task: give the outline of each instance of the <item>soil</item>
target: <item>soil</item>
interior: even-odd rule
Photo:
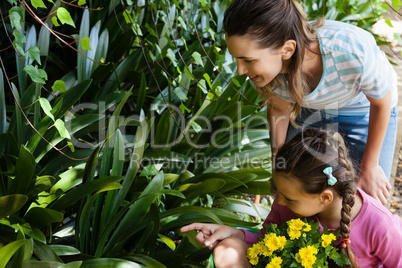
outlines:
[[[389,200],[389,209],[393,214],[397,214],[398,215],[402,218],[402,141],[401,144],[401,148],[399,152],[399,158],[396,175],[394,178],[394,182],[393,193]]]

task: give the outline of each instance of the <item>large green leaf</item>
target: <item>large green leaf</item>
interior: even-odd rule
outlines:
[[[43,191],[47,191],[48,190],[56,183],[56,179],[54,177],[50,176],[42,176],[36,178],[34,186],[29,188],[27,195],[30,198],[36,197],[37,195]]]
[[[42,228],[52,223],[62,222],[64,215],[60,212],[50,209],[38,207],[32,207],[26,214],[24,218],[33,226],[40,228]]]
[[[12,194],[14,195],[9,195],[0,197],[0,219],[8,216],[11,215],[16,212],[25,204],[28,199],[28,197],[24,195],[20,194]]]
[[[136,201],[130,208],[119,224],[116,229],[113,233],[104,251],[107,256],[113,256],[118,253],[119,249],[123,246],[125,241],[130,238],[130,236],[136,232],[139,225],[145,218],[150,208],[151,204],[155,201],[158,196],[158,194],[163,188],[163,173],[161,172],[156,175],[151,181]]]
[[[86,80],[71,88],[64,93],[57,97],[54,102],[53,107],[60,107],[56,113],[51,112],[54,116],[54,119],[61,119],[62,116],[76,104],[80,97],[84,94],[91,84],[92,80]],[[46,116],[41,121],[37,127],[38,132],[44,132],[54,123],[50,118]],[[27,147],[30,151],[34,151],[36,147],[42,138],[36,133],[28,142]]]
[[[42,261],[30,260],[26,260],[28,261],[24,261],[22,265],[22,268],[55,268],[64,267],[63,264],[64,263],[53,261]],[[73,268],[73,266],[71,267]]]
[[[46,238],[44,234],[36,227],[31,227],[29,223],[25,222],[25,223],[18,219],[13,219],[11,222],[10,219],[4,218],[0,220],[0,224],[2,224],[10,227],[17,231],[21,231],[28,236],[36,240],[44,243],[46,242]]]
[[[91,242],[91,233],[98,229],[100,224],[99,222],[94,221],[95,226],[91,226],[91,211],[92,213],[94,203],[99,193],[106,191],[114,190],[119,189],[123,186],[115,182],[111,182],[98,191],[91,197],[89,199],[85,204],[81,212],[80,219],[79,223],[80,241],[79,245],[83,252],[88,253],[93,251],[94,253],[95,249],[90,249],[92,243],[92,248],[96,246]],[[92,235],[92,237],[96,237],[96,235]]]
[[[148,136],[149,126],[148,122],[144,120],[141,125],[138,129],[133,143],[134,147],[132,155],[129,166],[122,184],[123,188],[119,192],[114,203],[112,211],[115,213],[122,202],[126,196],[136,176],[141,164],[143,155],[145,149],[146,141]],[[152,126],[153,119],[150,123]]]
[[[5,91],[4,82],[4,78],[2,69],[0,69],[0,134],[5,133],[6,129],[6,116],[7,118],[6,112]]]
[[[85,164],[81,164],[67,170],[59,175],[60,179],[57,183],[53,185],[49,192],[38,197],[37,204],[34,203],[30,206],[38,206],[45,207],[49,205],[53,201],[63,193],[66,192],[81,183],[84,171]]]
[[[25,244],[27,240],[26,239],[22,239],[20,240],[14,241],[1,248],[0,249],[0,268],[4,268],[14,254],[15,252],[16,254],[17,250]]]
[[[137,263],[127,260],[120,259],[114,258],[98,258],[100,259],[95,259],[87,260],[76,262],[69,263],[59,267],[62,268],[73,268],[77,267],[84,268],[117,268],[115,267],[122,268],[145,268],[146,266],[141,265]],[[76,266],[79,264],[81,266]]]
[[[209,194],[219,190],[224,186],[226,182],[224,180],[220,179],[214,179],[213,178],[197,183],[190,183],[182,184],[179,188],[178,186],[178,191],[181,191],[187,198],[191,198],[197,196],[201,196],[205,194]]]
[[[9,187],[9,194],[18,193],[25,194],[27,190],[33,179],[35,168],[35,160],[32,154],[26,147],[22,145],[20,149],[20,153],[19,153],[15,168],[15,177],[13,181]]]
[[[52,250],[56,255],[60,256],[64,256],[75,255],[80,254],[80,252],[77,248],[70,246],[64,245],[60,245],[54,244],[56,245],[49,245]]]
[[[81,185],[73,189],[62,196],[49,207],[54,210],[59,211],[63,210],[68,207],[71,206],[83,198],[92,193],[100,190],[110,183],[119,181],[123,179],[121,176],[111,176],[102,178],[91,181]]]
[[[52,250],[50,246],[41,242],[37,241],[36,241],[34,245],[34,254],[42,261],[47,261],[63,263],[62,261],[56,253]]]
[[[133,256],[127,257],[125,258],[133,261],[144,264],[146,267],[151,268],[166,268],[166,266],[154,259],[146,255],[138,254],[134,254]]]

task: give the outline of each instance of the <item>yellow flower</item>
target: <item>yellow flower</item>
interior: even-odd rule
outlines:
[[[257,257],[255,258],[249,259],[250,264],[254,265],[254,266],[258,264],[259,260],[259,258]]]
[[[328,247],[332,242],[332,241],[336,240],[336,236],[332,233],[328,234],[323,234],[321,237],[322,241],[321,243],[324,248]]]
[[[309,224],[305,223],[305,226],[303,230],[304,232],[308,232],[311,231],[311,226]]]
[[[296,219],[289,220],[287,224],[288,224],[289,229],[298,230],[296,231],[301,231],[305,225],[305,222],[304,222],[298,218]]]
[[[289,236],[291,240],[298,239],[300,237],[301,233],[300,231],[293,229],[289,229],[289,227],[287,231]]]
[[[266,268],[280,268],[283,261],[281,257],[276,257],[272,258],[271,262],[266,265]]]
[[[318,252],[318,249],[313,246],[306,246],[308,247],[301,248],[297,254],[295,255],[296,259],[297,262],[302,264],[303,267],[308,268],[312,267],[316,260],[316,258],[315,254],[319,253]]]
[[[262,243],[258,243],[256,244],[255,244],[247,249],[247,255],[248,259],[251,259],[258,258],[258,256],[262,253],[261,244]]]
[[[261,254],[267,257],[271,256],[273,252],[271,249],[264,244],[261,245],[262,251],[261,249]]]
[[[275,251],[279,249],[283,249],[286,243],[286,237],[282,236],[278,236],[274,233],[268,233],[270,234],[266,234],[263,241],[266,247],[267,246],[271,252]]]

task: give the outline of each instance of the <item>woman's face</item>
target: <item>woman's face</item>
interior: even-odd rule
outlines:
[[[309,217],[317,214],[323,211],[325,207],[322,202],[321,195],[319,194],[311,194],[307,193],[302,190],[302,185],[300,181],[288,174],[284,174],[280,172],[274,172],[272,178],[272,179],[277,190],[277,201],[279,205],[282,205],[287,207],[294,212],[297,216],[302,217]]]
[[[237,60],[237,71],[239,75],[246,74],[254,83],[256,87],[263,87],[272,81],[279,73],[285,73],[287,65],[287,61],[283,59],[283,52],[282,48],[275,50],[267,48],[259,48],[256,42],[248,35],[241,36],[235,35],[230,36],[226,35],[226,41],[230,54]]]

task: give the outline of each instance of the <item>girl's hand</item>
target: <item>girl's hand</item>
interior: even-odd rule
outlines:
[[[391,190],[391,185],[388,181],[382,168],[378,165],[374,165],[369,167],[365,166],[365,167],[361,166],[360,169],[357,186],[364,190],[368,194],[378,200],[384,205],[386,204]]]
[[[242,231],[230,226],[214,224],[195,223],[185,226],[180,229],[181,232],[186,232],[192,230],[197,230],[201,231],[196,235],[196,239],[203,247],[207,247],[212,250],[220,241],[225,239],[229,237],[236,237],[240,239],[244,240],[244,234]]]

